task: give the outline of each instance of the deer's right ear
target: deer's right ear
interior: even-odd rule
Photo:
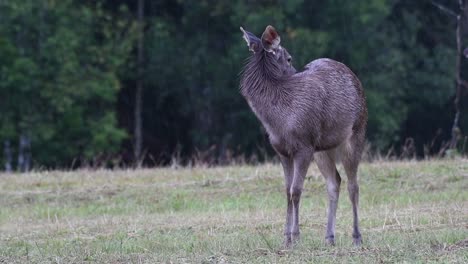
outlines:
[[[269,52],[273,52],[279,47],[280,41],[280,37],[273,26],[269,25],[268,25],[262,35],[261,41],[264,49]]]
[[[249,50],[255,53],[259,51],[260,51],[260,39],[259,39],[253,34],[247,31],[245,31],[241,26],[240,29],[243,33],[243,37],[246,42],[247,42],[247,46],[249,47]]]

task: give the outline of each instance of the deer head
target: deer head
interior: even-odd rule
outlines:
[[[243,37],[245,41],[246,41],[250,51],[253,52],[254,56],[263,57],[269,60],[273,67],[279,69],[282,75],[290,75],[296,73],[296,69],[292,65],[292,58],[288,51],[280,45],[281,39],[275,28],[270,25],[266,27],[266,28],[261,37],[261,39],[257,37],[252,33],[247,31],[240,27],[240,29],[243,33]]]

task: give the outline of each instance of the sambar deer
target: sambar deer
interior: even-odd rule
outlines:
[[[299,205],[305,177],[311,161],[315,160],[320,171],[326,180],[329,203],[328,210],[328,219],[325,239],[328,244],[335,245],[335,228],[337,204],[339,196],[341,179],[335,164],[341,161],[348,178],[348,190],[353,212],[353,244],[358,245],[362,243],[358,217],[359,186],[357,180],[357,172],[364,146],[367,120],[367,110],[364,92],[360,81],[348,67],[339,62],[324,58],[315,60],[306,65],[304,70],[299,72],[293,67],[291,55],[280,44],[280,36],[272,26],[267,26],[260,39],[242,28],[243,37],[252,53],[241,74],[240,90],[255,114],[267,131],[271,145],[279,156],[284,171],[287,203],[286,220],[284,232],[285,238],[285,246],[289,247],[299,239]]]

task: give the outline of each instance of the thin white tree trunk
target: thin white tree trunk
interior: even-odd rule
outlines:
[[[30,138],[24,134],[21,134],[19,139],[18,158],[18,162],[17,160],[18,170],[21,172],[26,172],[30,170],[31,156],[31,145]]]
[[[4,143],[4,161],[5,171],[7,172],[11,172],[12,170],[12,161],[13,159],[12,154],[11,145],[9,140],[5,140]]]
[[[459,127],[460,109],[460,101],[461,93],[463,86],[463,81],[461,75],[461,59],[463,55],[462,48],[462,30],[463,20],[466,19],[466,14],[468,6],[468,1],[459,0],[459,4],[460,12],[456,17],[457,21],[456,36],[457,49],[456,60],[456,89],[454,102],[455,114],[451,134],[450,149],[456,149],[457,145],[461,132]]]
[[[137,78],[136,83],[135,106],[135,113],[134,142],[134,157],[135,163],[139,168],[141,165],[142,159],[141,155],[142,151],[142,142],[143,136],[142,127],[143,119],[142,115],[143,99],[143,56],[144,28],[144,0],[138,0],[138,15],[139,31],[137,51]]]

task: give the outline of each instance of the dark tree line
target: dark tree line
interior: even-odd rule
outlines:
[[[352,68],[361,79],[365,88],[369,107],[368,140],[373,151],[407,156],[442,155],[450,148],[452,153],[466,151],[466,134],[468,123],[466,73],[468,60],[462,57],[462,49],[467,46],[468,20],[465,0],[421,1],[385,0],[274,1],[270,0],[255,1],[239,0],[230,1],[108,0],[97,1],[2,0],[0,5],[0,139],[3,148],[0,158],[5,168],[26,170],[30,167],[74,167],[86,165],[128,165],[140,161],[147,165],[167,164],[175,157],[183,161],[226,162],[236,157],[251,161],[261,160],[272,155],[265,133],[238,92],[238,74],[248,54],[239,29],[239,25],[258,34],[270,23],[280,31],[283,45],[292,53],[295,67],[299,69],[313,58],[328,57],[344,62]]]

